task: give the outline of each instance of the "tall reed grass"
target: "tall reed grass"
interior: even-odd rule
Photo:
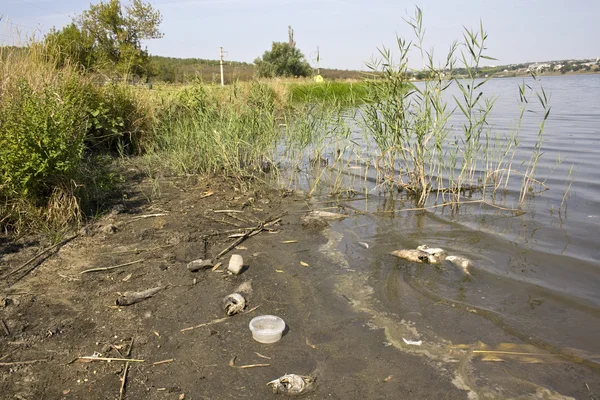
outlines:
[[[417,7],[414,16],[405,20],[414,33],[413,41],[397,37],[397,60],[390,49],[380,48],[380,57],[367,65],[378,77],[367,81],[368,93],[362,116],[362,125],[381,150],[376,165],[382,182],[414,194],[418,206],[424,206],[431,193],[445,201],[459,202],[464,193],[480,192],[484,199],[493,194],[501,187],[506,187],[509,178],[516,175],[522,178],[520,203],[524,202],[531,186],[537,182],[534,178],[537,162],[541,154],[544,125],[550,111],[545,91],[532,93],[533,89],[524,83],[520,88],[520,116],[516,126],[507,136],[491,131],[488,121],[496,98],[484,95],[485,84],[489,79],[476,79],[477,72],[483,60],[494,60],[486,54],[487,34],[481,24],[477,30],[465,29],[462,40],[453,42],[443,64],[438,66],[433,51],[426,50],[422,11]],[[537,97],[541,111],[541,123],[534,152],[521,172],[513,164],[520,126],[526,112],[531,110],[530,96]],[[416,83],[410,80],[408,57],[416,52],[421,57],[428,76],[424,82]],[[454,69],[458,66],[467,71],[467,79],[456,79]],[[458,95],[449,96],[451,86],[458,89]]]

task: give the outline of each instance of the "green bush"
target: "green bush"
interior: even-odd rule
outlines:
[[[20,197],[37,198],[47,198],[55,186],[74,177],[82,158],[86,129],[85,94],[76,78],[66,76],[58,87],[46,86],[39,90],[34,90],[24,78],[19,79],[10,101],[0,102],[0,161],[1,193],[4,198]]]
[[[138,89],[122,84],[110,83],[99,87],[90,87],[86,101],[87,122],[87,131],[86,144],[90,150],[96,153],[106,151],[113,152],[117,151],[122,154],[139,154],[147,144],[148,139],[147,135],[151,133],[151,111],[149,106]]]

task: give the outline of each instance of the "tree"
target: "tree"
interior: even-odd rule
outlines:
[[[60,45],[60,52],[89,69],[115,70],[120,73],[131,73],[138,76],[147,75],[149,68],[149,57],[147,51],[142,49],[142,40],[161,38],[163,35],[158,28],[162,20],[160,13],[149,4],[145,4],[140,0],[131,0],[130,5],[122,6],[119,0],[107,0],[109,1],[90,5],[90,8],[74,19],[72,24],[59,31],[53,31],[46,38],[46,43]]]
[[[282,42],[273,42],[271,51],[267,51],[260,57],[255,60],[256,70],[259,77],[276,77],[281,76],[285,77],[300,76],[311,76],[312,70],[301,51],[288,43]]]
[[[44,42],[45,48],[48,53],[57,63],[59,67],[64,67],[69,61],[86,69],[91,69],[95,63],[94,52],[94,40],[90,35],[83,32],[73,23],[62,28],[60,31],[53,29],[46,35]]]

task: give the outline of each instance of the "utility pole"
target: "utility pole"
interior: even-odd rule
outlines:
[[[223,63],[223,47],[220,47],[220,66],[221,82],[221,86],[224,86],[224,80]]]

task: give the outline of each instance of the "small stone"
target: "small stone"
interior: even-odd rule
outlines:
[[[192,272],[196,272],[200,270],[206,270],[211,268],[215,265],[214,264],[211,259],[205,260],[200,259],[189,262],[187,265],[188,270]]]
[[[235,275],[239,275],[241,272],[243,268],[243,259],[241,255],[235,254],[231,256],[228,267],[228,271]]]

